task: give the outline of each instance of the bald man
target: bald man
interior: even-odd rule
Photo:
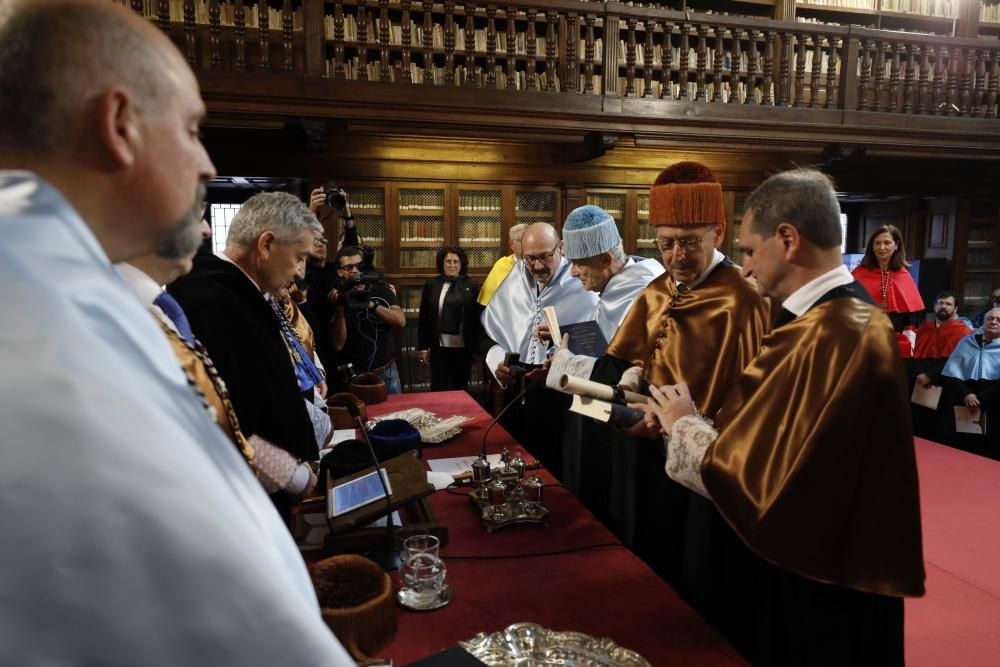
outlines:
[[[180,257],[185,233],[199,224],[206,184],[216,172],[197,135],[205,111],[193,73],[168,39],[142,18],[105,0],[0,0],[0,297],[6,309],[0,335],[0,416],[5,440],[0,452],[0,519],[7,547],[0,554],[0,643],[5,664],[249,664],[354,665],[321,621],[317,601],[300,554],[244,459],[211,418],[186,379],[163,331],[111,264],[154,253],[167,258]]]
[[[526,228],[521,239],[522,257],[497,289],[481,317],[484,331],[482,349],[488,367],[500,384],[506,388],[506,403],[510,402],[522,390],[505,358],[509,353],[516,353],[528,372],[528,392],[523,402],[506,413],[503,425],[556,475],[560,474],[559,444],[561,419],[569,404],[568,398],[544,387],[544,373],[541,368],[546,359],[547,347],[536,337],[536,328],[543,323],[542,310],[550,305],[555,308],[559,322],[569,324],[593,319],[599,296],[585,288],[572,274],[570,263],[562,255],[562,240],[553,226],[547,223],[535,223]]]

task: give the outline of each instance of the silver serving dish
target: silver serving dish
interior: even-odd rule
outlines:
[[[389,419],[403,419],[409,423],[421,433],[421,441],[425,444],[439,444],[461,433],[461,426],[472,419],[466,416],[456,415],[443,419],[428,411],[418,408],[411,408],[376,417],[365,424],[369,430],[378,422]]]
[[[579,632],[561,632],[549,630],[532,623],[520,623],[509,626],[505,629],[491,634],[480,633],[469,640],[459,642],[462,648],[487,665],[501,667],[650,667],[649,663],[637,653],[619,646],[607,638],[595,638]]]

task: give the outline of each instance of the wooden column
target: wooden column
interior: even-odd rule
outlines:
[[[325,70],[326,51],[324,29],[324,18],[325,12],[323,0],[303,0],[301,9],[303,20],[303,40],[305,51],[304,63],[306,76],[319,77],[323,75]]]

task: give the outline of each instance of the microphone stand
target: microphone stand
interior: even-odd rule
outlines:
[[[522,390],[511,400],[507,403],[493,419],[487,427],[484,432],[481,451],[481,456],[483,460],[487,460],[487,438],[490,431],[504,414],[515,404],[520,400],[524,398],[527,392],[535,386],[535,385],[524,382],[524,377],[522,374],[521,379],[521,384]]]
[[[362,434],[363,439],[366,444],[379,480],[384,492],[387,512],[386,517],[386,532],[383,546],[375,548],[369,553],[368,557],[386,571],[398,569],[400,565],[399,551],[395,547],[395,527],[392,520],[392,506],[390,493],[384,477],[387,473],[378,460],[357,407],[353,402],[346,402],[345,406],[348,412],[355,421]]]

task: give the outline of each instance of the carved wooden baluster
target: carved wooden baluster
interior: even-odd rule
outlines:
[[[170,0],[157,0],[156,6],[157,22],[158,27],[163,31],[169,34],[170,22]]]
[[[751,28],[748,32],[748,43],[749,47],[747,69],[747,76],[744,104],[756,104],[756,98],[755,93],[757,85],[756,79],[757,73],[757,60],[758,56],[757,45],[757,31]]]
[[[334,79],[345,79],[344,54],[344,23],[343,0],[336,0],[334,7]]]
[[[466,2],[465,7],[465,15],[466,19],[464,32],[465,48],[465,62],[466,78],[465,85],[468,87],[476,87],[475,72],[475,32],[474,17],[475,5],[471,2]]]
[[[636,47],[635,30],[637,21],[635,17],[628,17],[627,22],[626,61],[626,82],[625,97],[633,96],[635,92],[634,87],[634,83],[636,68]]]
[[[222,63],[221,50],[221,13],[218,0],[210,0],[208,8],[209,20],[210,50],[210,61],[212,69],[220,68]]]
[[[696,28],[698,39],[696,69],[696,101],[707,101],[706,71],[707,69],[707,26],[704,24],[699,24]]]
[[[873,111],[882,111],[883,109],[885,94],[883,89],[885,78],[885,43],[880,41],[876,43],[876,48],[874,86],[874,100]]]
[[[246,12],[243,0],[236,0],[234,11],[234,38],[235,52],[234,69],[237,71],[246,71],[245,43],[246,27]]]
[[[934,47],[934,76],[932,85],[931,108],[932,115],[941,115],[943,112],[944,85],[943,80],[945,69],[946,48],[939,46]]]
[[[914,72],[916,65],[916,45],[911,44],[906,45],[907,53],[906,69],[903,88],[903,98],[902,113],[912,113],[914,106],[913,102],[914,84]]]
[[[742,74],[741,72],[742,62],[741,39],[742,41],[743,30],[739,28],[732,28],[732,48],[730,72],[730,96],[728,102],[732,104],[739,103],[739,86],[742,80]]]
[[[714,45],[713,82],[713,91],[712,102],[723,102],[723,84],[722,73],[724,62],[723,28],[716,26],[712,28],[715,36]]]
[[[858,109],[862,111],[867,111],[869,107],[869,96],[872,64],[871,51],[871,40],[863,40],[861,43],[861,68],[859,86],[859,96]]]
[[[259,46],[261,58],[260,66],[261,70],[270,70],[270,43],[269,10],[266,0],[259,0],[257,11],[258,16]]]
[[[828,40],[826,97],[824,108],[828,109],[835,108],[838,95],[837,83],[838,79],[836,65],[838,56],[837,43],[839,38],[834,35],[829,35]]]
[[[559,15],[556,10],[550,10],[546,13],[548,25],[546,35],[546,67],[547,91],[556,91],[556,77],[557,71],[556,66],[557,42],[558,44],[557,29]]]
[[[496,5],[488,5],[486,10],[487,18],[487,24],[486,47],[487,47],[486,82],[487,87],[492,88],[496,88],[496,49],[497,45],[496,18],[497,9]]]
[[[529,91],[537,89],[536,72],[537,39],[535,21],[536,23],[537,10],[533,9],[526,9],[527,22],[526,47],[527,54],[526,71],[526,87]]]
[[[390,81],[390,65],[389,30],[388,0],[379,0],[379,10],[378,33],[380,65],[379,70],[379,80],[386,82]]]
[[[592,92],[594,87],[593,83],[595,60],[595,35],[594,30],[597,17],[593,14],[587,14],[585,18],[585,23],[587,27],[585,42],[585,73],[584,92],[588,93]]]
[[[444,80],[446,85],[455,83],[454,68],[455,30],[454,18],[455,0],[445,0],[445,16],[444,39],[445,55],[444,68]]]
[[[793,103],[793,107],[799,107],[803,106],[804,83],[805,75],[806,43],[806,35],[799,32],[796,36],[797,45],[796,58],[796,70],[795,93]]]
[[[773,84],[773,66],[776,35],[773,31],[764,31],[765,44],[764,63],[764,72],[762,96],[762,104],[774,106],[774,98],[772,94]]]
[[[506,38],[507,42],[506,49],[507,58],[506,65],[506,88],[511,90],[516,89],[517,85],[516,68],[516,44],[517,40],[516,23],[516,13],[517,11],[515,7],[508,7],[506,10]]]
[[[434,79],[433,38],[433,30],[434,26],[432,13],[433,9],[433,0],[422,0],[422,7],[423,12],[422,45],[423,83],[426,85],[433,85]]]
[[[566,41],[566,77],[563,88],[565,92],[571,93],[576,91],[578,85],[579,71],[579,66],[577,58],[577,54],[579,46],[580,34],[579,16],[575,13],[570,13],[568,17],[568,35]]]
[[[368,81],[368,16],[366,6],[368,0],[356,0],[357,12],[356,21],[358,46],[357,51],[358,62],[357,73],[358,80],[364,81]]]
[[[810,93],[808,107],[813,108],[817,105],[819,93],[819,81],[821,77],[822,69],[822,47],[823,37],[820,35],[813,35],[812,40],[813,44],[812,61],[812,67],[810,75]]]
[[[950,53],[948,70],[946,115],[951,116],[955,116],[958,99],[958,71],[960,59],[960,47],[955,47]]]
[[[991,52],[991,64],[989,90],[986,114],[988,118],[996,118],[998,115],[998,101],[1000,101],[1000,70],[1000,50],[993,49]]]
[[[792,42],[792,33],[785,31],[781,33],[782,48],[781,51],[782,55],[779,72],[779,82],[780,94],[779,105],[785,107],[789,106],[791,86],[790,55],[792,52],[791,46]]]
[[[678,78],[679,86],[679,99],[688,99],[689,54],[690,50],[689,37],[689,25],[682,22],[679,26],[681,36],[680,43],[680,57]]]
[[[402,11],[401,26],[402,54],[401,76],[403,83],[412,83],[411,65],[412,55],[412,36],[410,10],[411,6],[411,0],[400,0],[400,6]]]
[[[976,76],[975,89],[972,102],[972,107],[970,111],[971,116],[976,117],[982,117],[984,110],[985,112],[984,103],[985,79],[986,73],[985,65],[989,50],[983,49],[978,52],[978,56],[976,60]]]
[[[185,0],[183,7],[184,21],[185,45],[185,54],[187,62],[193,67],[197,64],[197,28],[196,21],[195,4],[194,0]]]
[[[975,70],[975,60],[976,50],[968,47],[965,51],[966,57],[965,62],[965,66],[962,79],[961,105],[961,115],[968,117],[970,114],[970,109],[972,105],[972,77]]]
[[[131,0],[131,7],[137,14],[144,15],[144,0]]]
[[[289,71],[294,70],[293,31],[293,11],[291,5],[291,0],[284,0],[282,12],[282,17],[284,60],[284,70]]]
[[[660,98],[673,99],[672,79],[673,53],[672,39],[674,24],[669,21],[665,21],[662,26],[664,36],[662,48],[662,68]]]
[[[655,28],[655,24],[652,20],[647,18],[644,22],[645,43],[644,44],[644,87],[642,97],[650,97],[652,94],[652,87],[654,63],[654,41],[653,37]]]
[[[923,114],[927,112],[926,97],[928,89],[928,75],[930,46],[924,46],[920,48],[920,62],[919,75],[917,87],[916,114]]]
[[[886,110],[891,113],[896,112],[898,102],[901,60],[900,59],[900,51],[901,45],[897,43],[889,43],[889,50],[891,57],[889,88],[888,102]]]

